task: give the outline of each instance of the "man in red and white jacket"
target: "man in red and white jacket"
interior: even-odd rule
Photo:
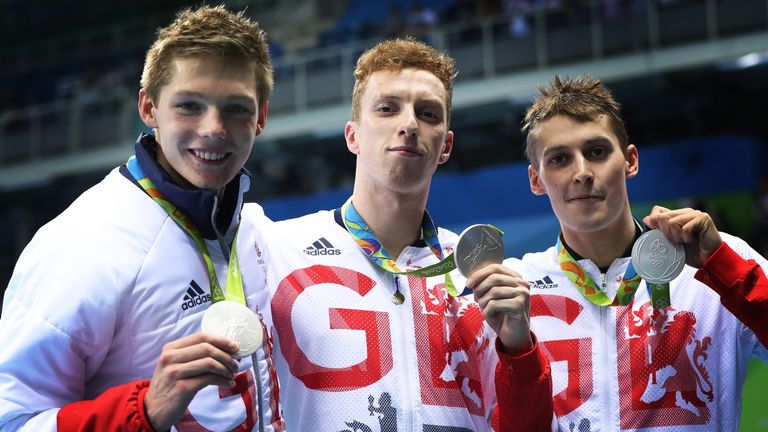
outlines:
[[[551,404],[548,366],[529,331],[527,281],[498,263],[476,271],[470,286],[480,293],[495,285],[501,289],[496,301],[473,302],[471,297],[452,297],[447,294],[445,276],[398,275],[432,265],[451,254],[456,244],[456,235],[433,224],[426,210],[431,178],[438,165],[447,161],[453,148],[453,133],[449,129],[451,92],[455,72],[453,59],[415,40],[386,40],[360,56],[356,66],[352,116],[345,129],[346,146],[357,158],[353,196],[341,209],[320,212],[280,223],[264,235],[269,236],[268,285],[273,292],[268,322],[274,322],[275,358],[278,367],[286,422],[290,430],[355,431],[543,431],[551,426]],[[462,290],[464,279],[454,273],[453,282]],[[511,374],[520,368],[529,374]]]
[[[717,231],[709,215],[692,209],[669,210],[658,206],[643,220],[649,228],[658,228],[672,243],[685,245],[687,262],[681,274],[670,282],[671,305],[653,308],[645,281],[640,281],[625,303],[610,299],[631,287],[632,273],[629,269],[632,246],[644,229],[631,215],[626,183],[639,169],[638,149],[629,143],[618,104],[601,82],[584,75],[574,79],[554,79],[529,108],[525,122],[531,192],[548,196],[562,232],[549,249],[504,262],[529,280],[531,291],[531,325],[552,366],[554,415],[560,430],[615,430],[712,431],[738,430],[742,389],[748,361],[754,356],[768,362],[768,284],[764,275],[768,262],[742,240]],[[601,295],[610,305],[598,304]]]

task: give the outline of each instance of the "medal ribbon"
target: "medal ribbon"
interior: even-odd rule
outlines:
[[[224,300],[234,301],[246,305],[241,272],[239,266],[236,249],[237,231],[233,240],[228,265],[226,286],[227,291],[225,296],[218,280],[212,260],[203,238],[198,229],[184,212],[171,203],[159,190],[156,186],[144,173],[135,156],[131,156],[126,165],[129,171],[146,193],[161,207],[165,210],[168,214],[183,230],[187,232],[194,241],[201,253],[206,268],[208,272],[212,304]]]
[[[425,278],[440,275],[445,275],[445,287],[449,295],[455,297],[461,294],[455,287],[449,272],[457,267],[452,253],[444,258],[437,234],[437,229],[430,215],[425,211],[421,226],[422,236],[432,252],[441,261],[432,265],[411,271],[401,271],[391,257],[382,246],[369,226],[363,219],[353,206],[350,197],[341,208],[342,218],[346,229],[366,255],[385,271],[395,274],[421,277]]]
[[[600,306],[626,306],[632,299],[642,279],[636,272],[630,260],[627,268],[621,280],[615,296],[612,300],[597,286],[591,277],[576,261],[564,246],[562,233],[559,233],[556,245],[558,262],[564,273],[582,295],[593,304]],[[646,283],[651,298],[651,302],[654,308],[662,308],[670,305],[669,283],[661,284]],[[636,220],[635,224],[642,228]]]

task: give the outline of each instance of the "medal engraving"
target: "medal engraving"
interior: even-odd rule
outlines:
[[[257,315],[245,306],[233,301],[226,300],[215,303],[205,311],[200,325],[203,331],[223,336],[239,343],[239,351],[232,357],[239,358],[248,356],[254,353],[262,343],[263,331],[261,323]]]
[[[631,261],[635,270],[647,283],[656,284],[665,284],[677,277],[683,270],[685,263],[685,248],[681,245],[674,245],[668,241],[660,230],[651,230],[640,236],[633,246]]]
[[[502,262],[504,257],[504,245],[500,233],[489,225],[481,224],[470,226],[462,232],[456,246],[454,255],[457,267],[463,276],[468,277],[475,271],[489,264]]]

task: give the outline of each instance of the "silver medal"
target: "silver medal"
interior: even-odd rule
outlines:
[[[458,269],[463,276],[470,277],[473,272],[489,264],[496,263],[502,263],[504,256],[504,245],[500,234],[497,230],[490,226],[485,224],[477,224],[466,228],[461,234],[455,248],[454,257]]]
[[[658,230],[650,230],[639,237],[632,247],[631,261],[635,270],[647,283],[658,284],[665,284],[677,277],[683,270],[686,258],[684,246],[680,245],[674,245]]]
[[[202,318],[201,327],[203,331],[223,336],[239,343],[239,351],[232,357],[239,358],[248,356],[254,353],[262,343],[263,331],[261,323],[257,315],[244,305],[233,301],[224,300],[215,303],[206,310]]]

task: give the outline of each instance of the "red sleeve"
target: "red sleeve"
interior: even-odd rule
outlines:
[[[753,259],[744,259],[724,242],[709,258],[697,272],[695,278],[710,287],[720,295],[722,304],[740,320],[752,330],[764,346],[768,347],[768,281],[761,267]]]
[[[499,362],[496,369],[495,379],[497,398],[497,405],[493,414],[493,425],[495,430],[502,432],[524,432],[551,431],[553,415],[551,370],[548,360],[540,350],[535,335],[531,333],[534,345],[530,352],[517,355],[507,355],[501,349],[500,341],[496,340],[496,348],[499,358]]]
[[[144,412],[144,398],[149,388],[149,380],[141,380],[110,388],[94,399],[76,402],[65,405],[59,411],[57,417],[57,428],[59,432],[112,431],[137,432],[154,432]]]

